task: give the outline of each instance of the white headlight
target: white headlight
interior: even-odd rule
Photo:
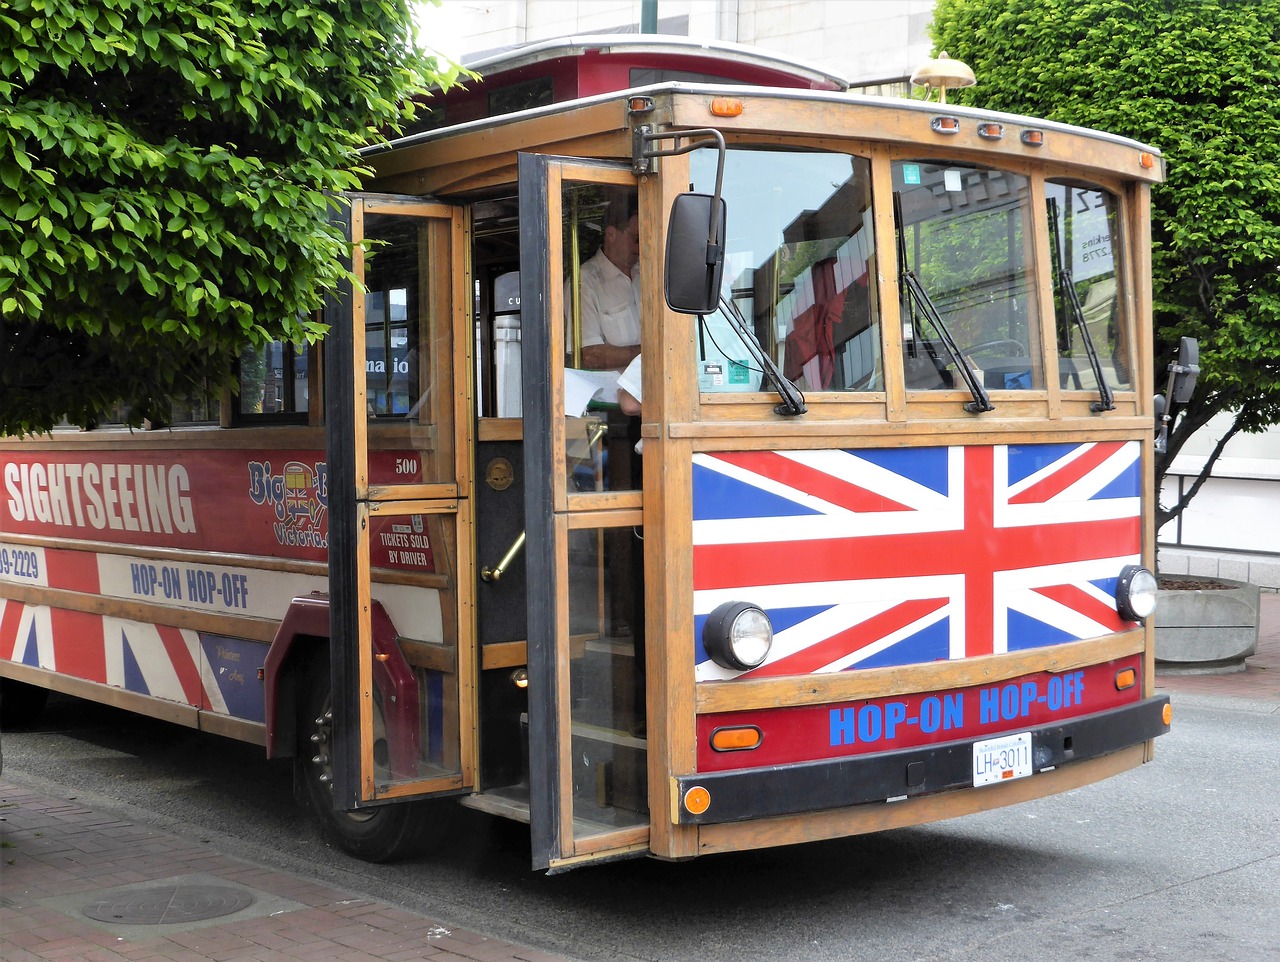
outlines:
[[[1138,565],[1128,565],[1122,569],[1117,583],[1116,598],[1116,608],[1123,619],[1130,621],[1143,621],[1155,611],[1157,602],[1158,584],[1156,577],[1150,570]]]
[[[709,656],[718,664],[731,670],[746,671],[763,664],[767,657],[773,640],[772,624],[767,614],[760,607],[744,602],[726,602],[715,609],[709,616],[703,628],[703,642]]]

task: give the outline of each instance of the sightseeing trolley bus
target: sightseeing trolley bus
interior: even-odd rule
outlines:
[[[336,214],[353,242],[353,286],[329,300],[327,340],[244,352],[236,394],[149,431],[101,427],[0,442],[0,666],[7,712],[34,711],[50,689],[263,745],[270,758],[292,758],[324,827],[355,855],[384,860],[413,850],[443,797],[529,824],[534,868],[554,870],[630,855],[675,859],[911,826],[1071,790],[1143,764],[1170,723],[1168,700],[1154,691],[1153,377],[1148,192],[1163,172],[1155,149],[1104,133],[957,106],[851,95],[836,78],[752,51],[635,37],[578,39],[495,57],[473,89],[436,98],[428,128],[367,152],[372,177]],[[640,415],[623,413],[617,371],[585,369],[583,265],[631,204],[637,213]]]

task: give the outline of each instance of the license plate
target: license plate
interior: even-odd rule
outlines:
[[[975,742],[973,746],[973,786],[978,787],[1024,777],[1031,775],[1032,742],[1030,732],[1022,732],[997,738]]]

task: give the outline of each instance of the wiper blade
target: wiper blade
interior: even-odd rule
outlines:
[[[953,337],[925,288],[913,271],[907,267],[905,235],[905,223],[900,192],[895,191],[893,197],[900,284],[904,296],[904,313],[911,316],[913,336],[916,329],[915,319],[917,312],[924,315],[936,332],[954,361],[974,399],[963,406],[969,413],[982,413],[995,410],[988,394],[971,367],[963,357]]]
[[[780,415],[790,417],[797,416],[808,412],[804,396],[798,387],[783,375],[767,352],[760,346],[754,335],[749,329],[736,304],[721,293],[720,298],[720,305],[742,342],[760,365],[766,377],[783,402],[773,409]],[[698,323],[702,323],[701,316]]]
[[[967,361],[961,353],[955,340],[921,282],[912,271],[904,267],[901,272],[903,286],[915,309],[924,315],[936,332],[950,355],[973,397],[973,401],[964,404],[965,410],[971,413],[982,413],[995,410],[986,390]]]
[[[1065,266],[1058,234],[1058,204],[1056,198],[1049,198],[1047,202],[1050,225],[1051,253],[1054,265],[1055,281],[1058,286],[1060,295],[1080,333],[1090,365],[1098,386],[1099,400],[1092,403],[1089,408],[1095,413],[1115,410],[1113,391],[1105,379],[1103,369],[1085,319],[1083,308],[1078,296],[1071,270]]]

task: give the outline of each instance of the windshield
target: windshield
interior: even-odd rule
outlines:
[[[727,154],[722,192],[728,207],[724,286],[754,337],[795,385],[806,391],[873,391],[882,389],[878,304],[867,264],[874,253],[869,164],[866,159],[838,153],[731,148]],[[698,335],[700,389],[704,392],[761,390],[762,373],[722,308],[703,319]],[[716,159],[711,151],[691,154],[692,189],[710,193],[714,186]]]
[[[1046,184],[1046,199],[1053,254],[1056,326],[1062,383],[1065,388],[1091,390],[1098,387],[1085,344],[1086,331],[1106,384],[1118,389],[1132,389],[1128,336],[1128,319],[1119,291],[1117,263],[1121,255],[1116,196],[1086,184],[1053,181]]]
[[[904,310],[904,359],[908,388],[918,390],[962,388],[966,373],[946,342],[953,341],[971,377],[987,389],[1018,390],[1043,387],[1037,306],[1034,291],[1031,217],[1028,178],[1009,172],[959,164],[912,160],[893,163],[893,185],[901,271],[913,273],[929,302],[931,324],[921,321],[921,311]]]

